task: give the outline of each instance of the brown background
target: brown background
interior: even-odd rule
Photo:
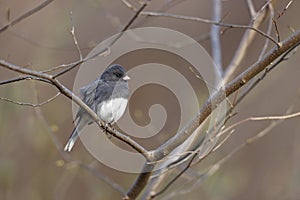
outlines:
[[[52,199],[120,199],[121,195],[92,174],[69,163],[59,166],[62,158],[47,130],[47,126],[33,108],[16,105],[0,101],[0,199],[10,200],[17,199],[43,200]],[[71,26],[70,17],[71,10],[76,30],[77,37],[84,56],[99,42],[117,33],[134,13],[118,0],[66,1],[55,1],[41,11],[23,21],[0,35],[0,58],[21,66],[28,66],[40,70],[62,64],[66,64],[78,59],[78,55],[69,31]],[[208,179],[202,186],[185,196],[179,196],[175,199],[245,199],[299,199],[300,176],[299,117],[284,122],[275,128],[270,134],[245,148],[229,160],[218,173]],[[290,106],[294,104],[294,111],[300,111],[299,94],[300,83],[299,52],[276,69],[253,91],[237,109],[238,114],[230,123],[250,116],[283,115]],[[64,144],[73,128],[71,104],[69,99],[61,97],[41,108],[43,115],[49,126],[61,144]],[[43,101],[55,94],[56,90],[45,84],[28,81],[0,86],[0,96],[24,102],[36,102],[35,93],[33,87],[37,87],[39,100]],[[184,33],[196,39],[208,33],[211,25],[195,22],[164,18],[140,17],[132,27],[152,26],[170,28]],[[261,130],[271,122],[250,122],[238,127],[234,136],[217,152],[200,166],[203,167],[220,159],[247,138]],[[96,169],[106,174],[126,189],[131,185],[136,175],[116,171],[104,166],[89,155],[79,142],[71,154],[77,159],[89,164],[94,163]],[[166,12],[199,17],[211,18],[212,9],[211,0],[186,0]],[[143,114],[135,119],[141,124],[148,124],[147,108],[157,100],[155,92],[163,88],[145,88],[135,95],[130,103],[130,112],[134,114],[137,109],[141,109]],[[226,22],[240,24],[248,24],[249,16],[245,1],[239,0],[223,1],[223,12]],[[7,24],[7,13],[10,9],[10,19],[13,19],[41,2],[39,1],[29,1],[6,0],[0,2],[0,25]],[[288,26],[299,29],[299,14],[300,2],[295,0],[278,22],[281,39],[292,33]],[[244,30],[238,29],[229,29],[222,37],[223,66],[226,66],[230,61]],[[261,36],[257,36],[247,56],[239,67],[239,73],[256,60],[264,41]],[[149,54],[145,51],[143,55],[121,61],[129,69],[136,63],[142,63]],[[159,101],[169,112],[179,107],[176,101],[170,101],[170,94],[165,96]],[[59,78],[68,88],[72,88],[77,69]],[[170,136],[165,136],[162,131],[161,135],[143,142],[149,149]],[[163,131],[174,134],[178,114],[173,114]],[[0,80],[6,80],[17,75],[0,67]],[[153,1],[146,10],[151,11],[159,10],[166,1]],[[277,0],[275,13],[282,11],[288,0]],[[200,42],[210,53],[210,44],[209,39]],[[265,1],[254,1],[258,9]],[[199,84],[199,91],[204,90],[203,85]],[[135,0],[133,5],[138,6]]]

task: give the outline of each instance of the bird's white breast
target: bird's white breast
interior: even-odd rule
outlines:
[[[127,104],[128,100],[123,98],[114,98],[116,99],[106,101],[101,103],[98,108],[97,113],[100,118],[104,121],[108,123],[110,123],[118,121],[121,117],[125,111]]]

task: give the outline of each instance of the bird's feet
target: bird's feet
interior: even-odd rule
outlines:
[[[114,129],[112,130],[114,131],[115,130],[112,126],[110,122],[108,123],[106,123],[105,126],[105,130],[106,136],[110,139],[111,138],[111,134],[108,132],[108,128]]]

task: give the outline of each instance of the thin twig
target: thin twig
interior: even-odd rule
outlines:
[[[266,77],[268,73],[277,67],[281,63],[284,61],[286,61],[290,58],[288,56],[291,52],[292,51],[296,52],[297,48],[298,47],[294,48],[296,49],[292,48],[283,54],[280,59],[279,59],[268,68],[266,68],[263,74],[257,79],[253,81],[249,87],[247,87],[247,89],[234,101],[232,106],[229,110],[227,115],[226,116],[233,111],[233,108],[237,106],[250,92],[252,90],[257,86],[259,82],[260,82]],[[225,129],[223,129],[218,135],[219,138],[223,133]],[[229,138],[227,135],[223,142],[224,142]],[[229,136],[233,134],[232,130],[229,134]],[[226,130],[229,131],[229,129]]]
[[[185,129],[178,132],[176,136],[171,138],[157,149],[150,153],[154,158],[154,160],[158,160],[169,154],[171,152],[178,146],[184,142],[195,130],[211,113],[224,99],[223,91],[219,91],[212,96],[201,108],[198,115],[192,120],[187,124]],[[226,96],[228,96],[236,91],[253,78],[260,72],[263,70],[278,57],[285,53],[289,52],[296,48],[300,43],[300,29],[293,36],[286,40],[281,44],[283,44],[281,48],[274,48],[266,55],[259,61],[254,64],[232,81],[225,86],[225,92]],[[206,154],[197,161],[204,159],[208,155],[209,154]],[[287,49],[281,53],[282,48]]]
[[[170,181],[162,188],[164,189],[162,189],[156,193],[150,194],[150,199],[153,199],[158,196],[165,192],[178,178],[182,176],[182,174],[186,172],[190,167],[194,159],[198,154],[198,152],[196,151],[191,154],[192,155],[189,161],[186,166],[185,166],[183,170],[181,170],[179,174],[178,174]]]
[[[27,75],[23,76],[17,78],[13,78],[8,80],[2,81],[0,82],[0,86],[3,85],[4,85],[17,82],[27,80],[36,80],[48,83],[49,83],[51,82],[45,79],[33,76]]]
[[[267,31],[266,33],[269,35],[271,34],[272,30],[273,21],[274,15],[274,11],[273,4],[269,3],[271,4],[268,4],[269,11],[270,13]],[[266,52],[269,45],[270,40],[269,42],[269,40],[265,40],[265,42],[262,50],[258,59],[259,60],[263,57]]]
[[[135,12],[136,12],[136,9],[131,3],[126,0],[121,0],[122,3],[127,7]]]
[[[226,68],[223,79],[224,83],[227,83],[238,67],[247,54],[248,47],[252,44],[252,40],[253,41],[255,36],[255,32],[251,30],[247,30],[244,34],[234,55],[230,63]],[[267,13],[267,9],[261,9],[260,11],[256,13],[255,17],[252,20],[249,25],[250,26],[256,29],[262,24],[264,20]]]
[[[272,65],[264,70],[263,74],[257,79],[252,82],[250,86],[247,87],[245,91],[243,91],[243,92],[236,102],[236,104],[237,104],[243,100],[248,93],[256,87],[259,83],[260,82],[265,78],[268,73],[274,69],[281,63],[289,59],[288,55],[292,52],[290,51],[294,51],[293,55],[294,54],[295,54],[297,50],[297,47],[299,44],[300,43],[296,44],[295,48],[292,48],[287,51],[274,63],[272,63]]]
[[[78,66],[83,63],[96,57],[100,55],[103,55],[110,51],[110,47],[115,44],[124,33],[132,24],[138,17],[140,14],[147,6],[150,2],[152,0],[145,0],[145,1],[142,5],[136,12],[126,25],[123,28],[110,43],[106,47],[91,55],[77,62],[62,70],[54,75],[54,78],[56,78],[62,75]]]
[[[41,10],[48,5],[54,1],[55,0],[47,0],[45,1],[32,9],[21,15],[15,19],[11,21],[5,25],[1,28],[0,29],[0,34],[6,30],[10,27],[11,27],[19,23],[25,19],[36,13]]]
[[[279,41],[280,43],[280,35],[279,30],[277,25],[277,21],[274,19],[272,19],[272,21],[274,25],[276,33],[278,43]]]
[[[264,119],[260,118],[262,119],[257,118],[260,120],[275,120],[277,121],[273,121],[266,127],[264,129],[253,136],[247,139],[246,142],[243,143],[236,147],[232,152],[228,154],[222,159],[211,167],[209,168],[211,169],[207,172],[210,176],[213,174],[212,171],[209,171],[214,168],[217,169],[219,169],[221,164],[222,164],[228,160],[231,157],[245,146],[250,144],[269,133],[273,128],[281,123],[286,119],[290,119],[295,117],[299,117],[300,116],[300,112],[292,114],[287,114],[292,111],[291,110],[292,107],[290,107],[287,111],[285,115],[280,116],[272,117],[268,119],[268,117],[264,117]],[[214,174],[216,171],[217,170],[213,170]]]
[[[200,174],[194,178],[197,180],[193,185],[192,187],[188,187],[188,189],[180,191],[180,194],[185,194],[190,192],[202,183],[209,177],[210,177],[216,173],[221,167],[226,162],[235,154],[240,151],[244,147],[252,143],[259,138],[266,135],[268,133],[277,125],[281,122],[279,121],[272,123],[263,130],[253,137],[250,138],[246,140],[247,141],[238,146],[223,158],[213,165],[207,170],[207,172]]]
[[[79,60],[81,61],[77,61],[72,63],[67,64],[63,64],[56,66],[53,67],[42,71],[40,71],[46,73],[51,72],[62,69],[66,69],[64,68],[68,67],[81,64],[83,61],[84,60]]]
[[[139,152],[143,155],[150,160],[157,160],[162,158],[170,152],[177,146],[183,142],[187,137],[189,137],[194,125],[197,127],[209,116],[212,111],[216,108],[215,105],[223,101],[223,91],[220,91],[213,96],[201,109],[201,115],[197,115],[195,118],[195,125],[193,120],[188,128],[180,136],[180,132],[176,141],[172,138],[166,143],[156,151],[151,152],[155,156],[149,156],[148,152],[142,147],[137,144],[129,138],[129,141],[121,139],[128,144],[133,146]],[[282,46],[273,48],[272,50],[259,61],[253,65],[247,70],[231,82],[226,85],[226,95],[230,95],[245,84],[264,69],[279,56],[290,49],[295,47],[295,45],[298,45],[300,38],[300,32],[296,31],[292,36],[282,43]],[[39,72],[27,69],[13,65],[4,61],[0,61],[0,65],[11,70],[22,73],[48,80],[60,91],[66,96],[73,99],[77,104],[87,111],[100,127],[102,126],[101,121],[96,121],[100,119],[77,97],[60,83],[54,76]],[[119,137],[123,138],[124,135],[118,135],[115,137]],[[144,188],[143,187],[139,187],[140,191]],[[112,131],[108,129],[107,132]],[[111,133],[116,135],[117,133]],[[139,194],[139,191],[136,193]]]
[[[277,19],[279,19],[287,10],[291,5],[293,2],[293,0],[290,0],[281,12],[278,14]]]
[[[254,142],[268,133],[276,126],[283,122],[284,119],[289,119],[293,118],[298,117],[300,116],[300,112],[292,114],[287,114],[291,112],[291,106],[287,111],[285,115],[279,116],[269,116],[270,118],[266,117],[260,118],[256,118],[259,120],[277,120],[270,123],[270,125],[265,128],[254,136],[249,138],[243,143],[238,146],[223,158],[213,165],[207,170],[207,172],[200,174],[196,177],[194,178],[197,180],[192,187],[190,187],[184,191],[180,191],[181,195],[191,191],[209,177],[216,173],[221,167],[224,163],[228,161],[230,158],[244,147]],[[179,175],[180,175],[184,174],[182,172],[187,170],[192,166],[196,164],[195,162],[191,162],[196,158],[196,153],[191,159],[188,164],[182,171]],[[170,186],[169,184],[172,183],[179,178],[178,174],[176,177],[169,182],[168,187]],[[212,152],[216,151],[220,146],[219,145],[214,148]],[[223,144],[229,137],[228,135],[221,143]],[[231,134],[234,132],[232,131],[229,133]],[[241,123],[237,124],[241,126]],[[168,188],[164,188],[165,191]],[[170,194],[173,195],[175,194]]]
[[[72,12],[70,12],[71,23],[72,25],[70,32],[72,36],[73,40],[79,55],[79,60],[81,61],[83,59],[81,50],[80,49],[77,38],[75,34],[75,29],[74,20],[72,14]]]
[[[233,108],[237,106],[246,96],[252,90],[257,86],[259,82],[263,80],[269,72],[276,68],[278,65],[284,61],[286,61],[290,58],[288,57],[292,50],[293,52],[294,50],[293,54],[295,54],[297,50],[297,46],[296,48],[292,48],[283,54],[280,59],[279,59],[268,68],[264,71],[264,73],[247,88],[238,99],[233,102],[232,106],[229,110],[227,115],[226,116],[230,114],[233,110]],[[224,129],[223,128],[221,132],[219,132],[217,137],[219,137],[226,132],[231,131],[225,138],[221,143],[224,143],[229,137],[229,136],[233,134],[233,126],[230,130],[229,128],[228,130],[229,126],[226,130]],[[284,116],[288,118],[296,117],[299,115],[296,113],[290,116]],[[256,118],[256,120],[264,120],[264,118]],[[267,119],[265,120],[269,120],[271,119],[275,120],[276,118],[276,117],[272,117],[274,118]],[[280,119],[280,116],[278,116],[277,115],[277,120]],[[289,109],[288,112],[286,113],[289,113]],[[216,149],[212,150],[215,151]],[[219,145],[217,146],[222,146],[220,145]],[[217,147],[216,147],[214,148],[219,148]]]
[[[181,162],[177,162],[173,167],[175,167],[175,166],[185,162],[188,161],[188,162],[184,168],[173,178],[169,181],[167,185],[166,185],[159,191],[155,193],[150,194],[150,199],[156,197],[161,194],[163,193],[177,180],[192,166],[193,162],[196,157],[198,158],[198,162],[201,160],[205,159],[213,150],[215,148],[211,148],[204,154],[202,153],[203,147],[205,141],[204,139],[200,146],[196,147],[198,148],[194,150]],[[220,128],[215,129],[215,127],[211,130],[216,133],[213,134],[212,134],[214,138],[212,138],[210,139],[214,141],[214,139],[216,134],[217,133],[222,130],[222,126],[218,127]],[[210,136],[210,134],[206,134],[209,136]],[[225,119],[228,120],[229,118]]]
[[[73,165],[73,166],[77,166],[87,171],[113,188],[117,191],[124,195],[125,194],[125,190],[119,185],[113,181],[108,177],[104,174],[102,172],[98,171],[91,166],[84,163],[71,157],[71,155],[65,152],[62,145],[57,137],[53,132],[43,114],[43,112],[39,105],[38,107],[35,107],[35,112],[37,117],[43,125],[45,128],[48,135],[50,136],[58,151],[61,155],[65,161],[68,161],[68,165],[65,165],[65,164],[64,160],[62,163],[64,166]],[[34,86],[34,98],[35,96],[37,103],[39,100],[38,94],[37,92],[35,83]]]
[[[56,99],[61,93],[59,91],[57,94],[50,98],[40,103],[35,104],[31,103],[22,102],[13,100],[8,98],[2,97],[0,97],[0,100],[12,103],[17,105],[26,106],[35,107],[39,107],[51,102],[52,101]]]
[[[298,117],[300,116],[300,112],[296,112],[296,113],[286,115],[274,116],[255,117],[250,117],[239,121],[233,124],[225,129],[219,133],[219,137],[220,136],[225,133],[232,130],[233,129],[238,126],[247,122],[254,121],[260,121],[277,120],[282,120],[289,119],[293,118]]]
[[[293,2],[292,0],[290,1],[289,1],[282,11],[279,13],[276,19],[274,17],[273,19],[273,23],[275,27],[277,39],[278,42],[280,42],[280,36],[279,29],[277,23],[280,17],[283,16],[283,15]]]
[[[244,25],[232,24],[228,23],[218,22],[212,20],[196,17],[181,15],[174,14],[168,13],[154,12],[150,12],[146,11],[148,12],[141,12],[141,15],[145,15],[151,17],[165,17],[178,19],[194,21],[211,24],[217,25],[230,28],[236,28],[253,30],[254,31],[273,42],[278,47],[282,46],[281,45],[281,43],[279,43],[273,38],[262,31],[256,28],[250,26]]]
[[[7,62],[3,60],[0,60],[0,65],[5,68],[9,69],[9,70],[37,77],[43,80],[48,80],[49,82],[48,83],[54,86],[63,94],[67,97],[72,100],[79,106],[84,109],[86,113],[90,115],[91,119],[103,130],[104,130],[111,135],[124,142],[130,146],[142,155],[148,160],[149,160],[149,155],[147,150],[142,146],[128,136],[127,136],[122,133],[117,131],[111,127],[107,127],[105,124],[92,109],[88,106],[77,96],[67,88],[51,75],[33,70],[21,67]]]
[[[216,93],[209,99],[207,101],[202,107],[199,112],[194,118],[193,120],[189,122],[186,129],[180,131],[176,136],[171,138],[165,143],[153,152],[154,159],[150,160],[158,160],[170,153],[171,151],[187,139],[194,131],[211,113],[225,98],[233,93],[246,84],[250,80],[270,65],[275,59],[279,57],[287,51],[295,48],[299,45],[300,41],[300,29],[296,33],[282,43],[282,48],[275,47],[266,55],[259,61],[255,63],[251,66],[245,71],[225,86],[225,91],[221,90]]]

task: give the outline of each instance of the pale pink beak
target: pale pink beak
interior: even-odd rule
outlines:
[[[130,77],[127,75],[123,77],[123,80],[128,81],[126,80],[130,80]]]

